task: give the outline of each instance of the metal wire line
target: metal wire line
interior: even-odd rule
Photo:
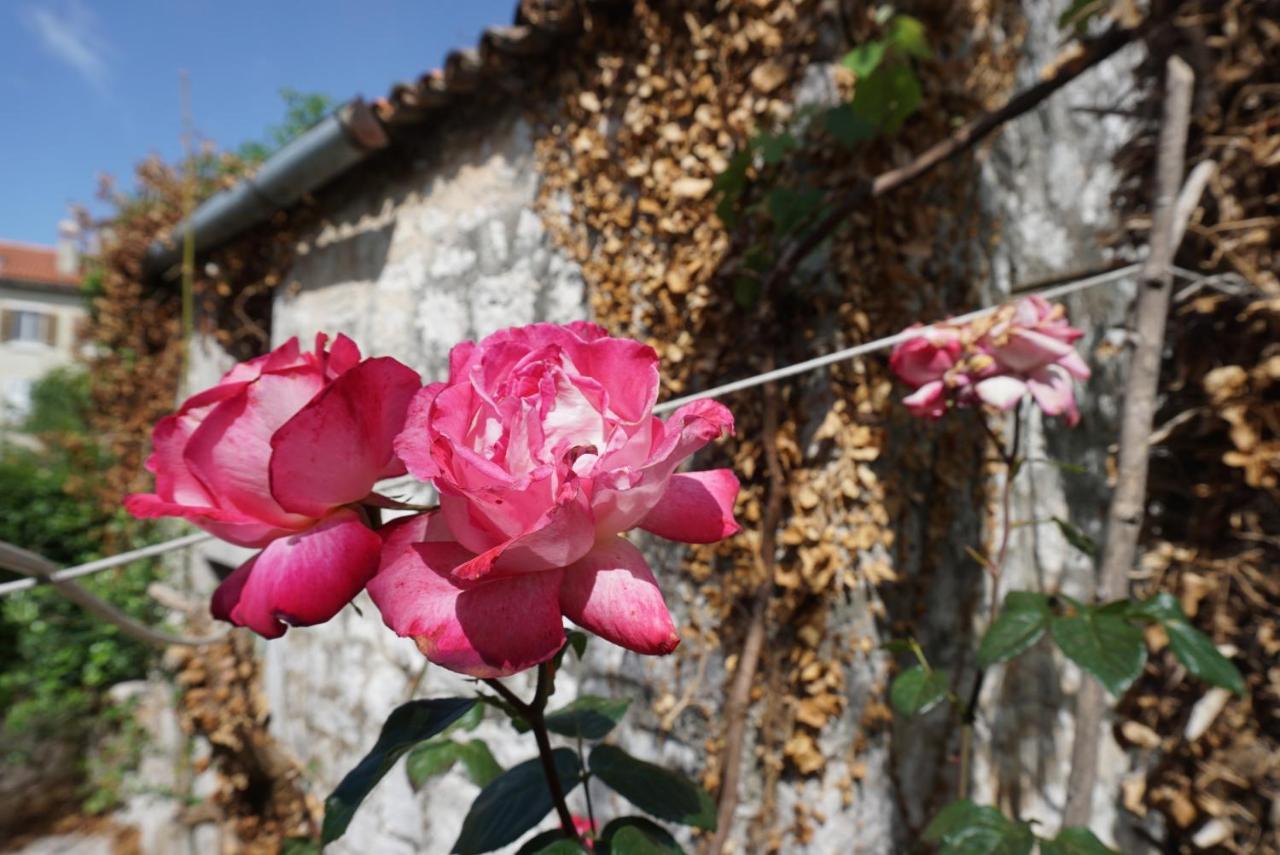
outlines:
[[[887,349],[918,336],[920,329],[911,329],[749,377],[744,378],[660,403],[654,409],[655,414],[668,412],[693,401],[719,397],[797,375],[832,364]],[[0,584],[0,597],[41,585],[78,578],[144,558],[156,556],[188,547],[210,539],[212,535],[200,532],[58,571],[43,578],[27,578]],[[1037,291],[1026,292],[1049,300],[1132,276],[1141,269],[1142,263],[1136,263]],[[947,319],[954,323],[965,323],[992,314],[1001,307],[1002,303]],[[1174,274],[1194,282],[1200,282],[1210,277],[1174,266]]]

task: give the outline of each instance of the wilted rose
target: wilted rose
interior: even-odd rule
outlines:
[[[280,636],[288,625],[310,625],[328,620],[362,589],[376,570],[381,542],[355,504],[369,495],[376,479],[405,473],[392,448],[411,399],[422,383],[415,371],[388,357],[362,360],[357,345],[341,334],[326,350],[327,337],[319,335],[313,352],[301,352],[295,337],[266,355],[236,366],[213,387],[185,400],[178,412],[159,421],[153,433],[153,452],[146,465],[156,476],[155,493],[128,495],[125,507],[138,518],[178,516],[231,543],[264,549],[236,570],[216,589],[212,606],[215,616],[250,628],[266,637]]]
[[[1080,420],[1074,394],[1073,379],[1087,380],[1091,372],[1072,345],[1084,334],[1067,322],[1064,308],[1033,295],[1002,307],[995,313],[964,325],[945,322],[919,328],[919,335],[895,347],[890,358],[891,369],[916,391],[903,400],[914,415],[934,419],[941,417],[950,405],[969,406],[979,401],[1005,412],[1029,393],[1047,416],[1063,415],[1072,427]]]
[[[429,385],[416,396],[395,448],[415,476],[433,481],[440,494],[440,511],[400,520],[386,527],[382,567],[367,589],[391,629],[414,639],[428,659],[456,671],[482,677],[505,676],[552,657],[564,642],[561,616],[623,647],[646,654],[670,653],[679,640],[653,574],[639,550],[619,534],[637,527],[673,540],[707,544],[737,532],[732,510],[739,484],[729,469],[676,474],[677,466],[709,441],[732,429],[731,413],[721,404],[702,400],[679,408],[666,423],[651,415],[658,391],[658,358],[652,349],[638,342],[610,337],[594,323],[541,324],[498,332],[479,343],[461,343],[451,352],[449,382]]]

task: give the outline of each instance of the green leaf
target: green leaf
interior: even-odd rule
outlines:
[[[883,124],[885,133],[891,135],[896,134],[903,124],[920,106],[923,100],[923,95],[913,71],[905,62],[884,69],[882,73],[887,73],[887,110]]]
[[[585,851],[578,843],[568,838],[561,829],[555,828],[538,834],[526,841],[517,851],[514,855],[576,855]]]
[[[877,132],[877,126],[856,111],[851,104],[843,104],[825,112],[823,122],[826,129],[836,140],[846,146],[852,146],[874,138]]]
[[[1054,840],[1040,840],[1040,855],[1119,855],[1115,851],[1104,845],[1086,828],[1075,827],[1062,830]]]
[[[859,45],[846,54],[841,60],[841,64],[855,74],[859,81],[871,75],[880,65],[883,59],[888,45],[882,41],[876,40]]]
[[[1146,600],[1135,603],[1120,602],[1114,605],[1127,607],[1127,614],[1133,617],[1160,622],[1169,637],[1170,649],[1191,674],[1204,681],[1242,695],[1247,691],[1243,678],[1233,663],[1220,653],[1210,638],[1194,627],[1187,618],[1177,597],[1166,591],[1161,591]]]
[[[462,830],[451,851],[460,855],[477,855],[515,842],[523,834],[538,824],[553,809],[553,802],[540,759],[534,758],[515,766],[489,783],[476,798],[463,822]],[[567,795],[579,782],[579,762],[575,752],[565,747],[553,750],[553,761],[563,792]]]
[[[912,716],[927,712],[947,697],[949,686],[949,680],[946,670],[928,669],[920,665],[915,665],[901,672],[894,680],[890,689],[890,698],[893,708],[903,715]]]
[[[637,807],[658,818],[713,831],[716,826],[715,805],[708,793],[683,775],[654,764],[636,759],[619,748],[607,744],[598,746],[590,753],[589,764],[591,772],[604,783]]]
[[[443,733],[447,734],[459,731],[474,731],[482,721],[485,713],[485,705],[481,703],[477,703],[460,718],[446,729]]]
[[[1059,517],[1055,516],[1051,518],[1070,545],[1087,556],[1094,557],[1098,554],[1098,544],[1080,529],[1069,521]]]
[[[918,644],[912,638],[895,638],[886,640],[880,644],[880,648],[889,652],[901,654],[906,653],[914,654]]]
[[[1161,591],[1146,600],[1137,602],[1123,601],[1116,601],[1127,605],[1127,612],[1130,616],[1164,623],[1188,620],[1178,599],[1168,591]]]
[[[789,152],[798,147],[799,143],[795,136],[785,131],[777,134],[759,134],[752,139],[751,143],[753,148],[759,152],[765,164],[770,165],[775,165],[781,162]]]
[[[613,820],[606,825],[600,837],[604,849],[611,855],[683,855],[683,850],[671,834],[657,824],[643,817],[624,817]]]
[[[463,744],[458,745],[457,755],[469,777],[477,786],[484,787],[503,773],[503,768],[495,759],[486,743],[480,740],[471,740]]]
[[[1052,617],[1048,596],[1039,593],[1016,591],[1005,596],[1003,608],[982,639],[978,652],[978,666],[984,668],[1014,658],[1035,644],[1044,634]]]
[[[561,735],[595,740],[603,738],[621,721],[630,704],[629,700],[603,698],[598,696],[584,695],[566,706],[546,716],[545,721],[548,730]]]
[[[1186,620],[1164,622],[1171,649],[1176,657],[1191,674],[1212,685],[1227,689],[1242,696],[1247,692],[1242,675],[1231,661],[1221,654],[1210,638],[1197,629]]]
[[[452,767],[459,757],[459,745],[449,740],[434,740],[417,745],[410,750],[406,760],[406,770],[411,786],[415,791],[421,789],[431,777],[442,775]]]
[[[282,841],[279,855],[319,855],[322,851],[320,843],[313,839],[304,837],[290,837]]]
[[[814,188],[803,188],[795,189],[784,187],[775,187],[766,195],[766,206],[779,232],[785,233],[793,230],[807,220],[814,212],[822,201],[822,192]]]
[[[927,59],[932,57],[932,52],[928,44],[924,25],[916,18],[902,14],[894,16],[887,24],[887,37],[890,43],[903,54],[921,59]]]
[[[720,197],[716,206],[716,214],[728,228],[734,228],[739,218],[738,205],[748,183],[747,171],[751,165],[752,156],[750,150],[738,150],[731,157],[724,171],[714,178],[713,187]],[[585,651],[585,640],[581,644]]]
[[[588,634],[579,630],[567,630],[566,637],[569,646],[573,649],[578,660],[581,660],[585,654],[588,644],[590,638]]]
[[[940,842],[939,855],[1030,855],[1036,840],[1028,825],[1011,821],[994,808],[978,805],[966,800],[949,803],[924,830],[925,841]]]
[[[1111,694],[1117,696],[1123,693],[1140,674],[1146,659],[1147,652],[1142,630],[1118,615],[1088,608],[1080,608],[1075,615],[1054,617],[1050,627],[1053,638],[1065,655],[1098,679]]]
[[[375,745],[353,770],[349,772],[326,800],[321,842],[326,845],[342,836],[361,802],[398,759],[414,745],[438,734],[469,711],[477,702],[471,697],[411,701],[393,711],[384,724]]]

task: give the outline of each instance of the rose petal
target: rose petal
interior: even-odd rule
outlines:
[[[214,617],[247,627],[267,638],[280,637],[289,625],[304,626],[326,622],[356,596],[377,570],[382,539],[365,525],[355,511],[343,510],[328,517],[306,531],[276,540],[230,575],[215,592],[211,606]]]
[[[129,513],[140,519],[175,517],[186,519],[203,530],[221,539],[237,545],[253,548],[262,547],[279,537],[294,533],[295,529],[276,527],[244,515],[237,511],[205,506],[195,506],[167,501],[155,494],[129,494],[124,501],[124,506]]]
[[[687,473],[678,473],[672,476],[662,497],[652,510],[641,520],[640,527],[654,534],[671,540],[689,543],[712,543],[737,533],[741,528],[734,519],[733,508],[740,486],[737,478],[729,468]]]
[[[587,553],[596,539],[595,529],[590,511],[580,493],[576,493],[553,507],[529,530],[468,560],[453,571],[459,579],[472,580],[492,574],[502,575],[531,573],[569,565]]]
[[[310,368],[293,368],[285,371],[263,375],[238,394],[217,405],[193,433],[184,450],[185,460],[223,507],[231,506],[245,514],[279,527],[296,528],[306,523],[306,516],[288,513],[277,503],[270,491],[269,471],[272,434],[323,388],[323,377]]]
[[[1079,413],[1076,404],[1071,376],[1061,365],[1046,366],[1033,374],[1029,379],[1027,385],[1036,402],[1045,414],[1051,416],[1065,415],[1066,424],[1073,427],[1079,422]]]
[[[982,401],[1002,411],[1010,409],[1023,397],[1027,390],[1025,382],[1017,378],[1006,375],[998,375],[977,382],[974,386],[974,391]]]
[[[564,614],[580,626],[616,644],[638,653],[653,655],[669,654],[680,642],[657,583],[643,556],[634,545],[622,538],[614,538],[597,546],[581,559],[566,569],[560,595],[560,605]]]
[[[717,402],[703,400],[693,402],[678,409],[665,424],[647,463],[636,472],[618,471],[606,473],[597,478],[593,492],[592,509],[596,519],[596,531],[600,535],[616,534],[633,528],[654,508],[665,490],[669,479],[677,466],[712,440],[726,432],[733,433],[733,418],[727,408]]]
[[[408,405],[421,386],[419,374],[390,357],[370,359],[342,374],[271,436],[270,482],[272,494],[284,510],[314,517],[322,516],[333,508],[365,498],[377,480],[402,470],[391,446],[404,425]]]
[[[380,570],[368,586],[369,594],[379,609],[387,626],[401,636],[412,637],[427,659],[450,670],[480,678],[506,677],[553,657],[565,641],[558,598],[564,571],[559,569],[499,578],[470,584],[458,582],[452,571],[471,554],[452,540],[446,523],[440,514],[424,514],[394,522],[383,530],[385,544]]]
[[[941,418],[947,411],[946,387],[943,381],[938,380],[921,385],[914,393],[903,399],[903,403],[914,416],[923,418],[936,419]]]

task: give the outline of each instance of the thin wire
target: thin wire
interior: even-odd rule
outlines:
[[[815,369],[863,355],[886,349],[920,336],[920,329],[909,329],[889,336],[874,340],[760,374],[717,386],[658,404],[654,409],[655,414],[669,411],[694,401],[718,397],[803,373]],[[1136,263],[1127,266],[1032,293],[1048,300],[1124,278],[1138,271],[1143,265]],[[962,324],[995,313],[1004,303],[948,319],[953,323]]]
[[[719,397],[867,354],[887,349],[918,336],[919,329],[909,329],[896,334],[857,345],[767,372],[728,383],[658,404],[653,412],[657,414],[671,411],[689,402]],[[54,581],[69,580],[101,571],[142,558],[155,556],[196,544],[212,538],[208,533],[197,533],[85,564],[61,570],[45,579],[26,579],[0,584],[0,597]],[[1123,279],[1139,271],[1143,264],[1137,263],[1031,293],[1046,299],[1052,299]],[[950,322],[962,324],[992,314],[1001,307],[1002,303],[950,318]],[[1174,274],[1195,281],[1204,280],[1205,276],[1174,266]]]
[[[41,585],[70,580],[95,573],[145,558],[152,557],[191,546],[212,539],[213,535],[203,532],[199,532],[168,541],[143,547],[98,560],[56,571],[43,578],[26,578],[6,583],[0,585],[0,597]]]

